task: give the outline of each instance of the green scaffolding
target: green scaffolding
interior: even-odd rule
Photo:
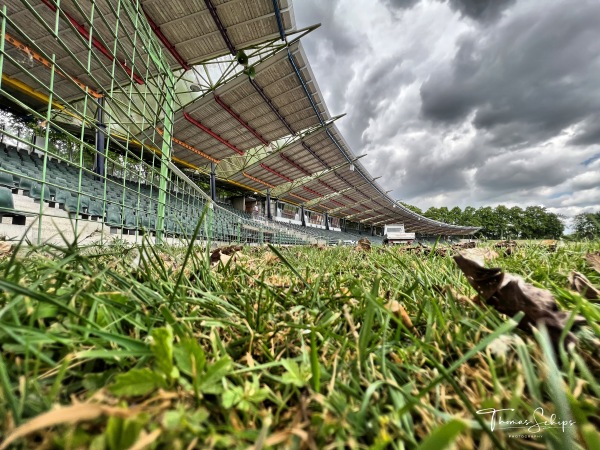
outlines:
[[[25,238],[36,244],[56,240],[93,239],[101,242],[116,237],[138,243],[145,234],[160,242],[190,238],[197,231],[197,239],[213,242],[296,244],[308,242],[305,235],[251,217],[226,205],[215,202],[180,170],[187,164],[173,157],[171,140],[175,112],[194,99],[189,92],[179,95],[177,91],[185,81],[185,74],[171,67],[138,2],[129,0],[94,0],[87,2],[68,0],[14,0],[1,9],[0,59],[2,111],[0,154],[0,234],[10,238]],[[240,70],[230,58],[198,65],[193,68],[194,80],[207,92],[239,75]],[[279,46],[256,47],[256,56],[272,54]]]

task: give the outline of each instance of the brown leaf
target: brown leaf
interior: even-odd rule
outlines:
[[[494,247],[499,248],[514,248],[518,247],[518,243],[516,241],[506,240],[507,241],[503,241],[497,242],[494,246]]]
[[[226,247],[218,248],[212,251],[210,258],[210,264],[216,264],[220,261],[223,261],[223,264],[227,262],[229,258],[223,258],[222,259],[222,255],[231,256],[235,253],[242,250],[244,248],[241,246],[228,246]],[[227,261],[222,260],[224,259]]]
[[[586,298],[592,300],[600,298],[600,291],[593,286],[590,282],[585,275],[575,271],[571,271],[568,278],[572,288]]]
[[[355,249],[361,251],[370,251],[371,249],[371,243],[367,238],[363,238],[359,240]]]
[[[128,449],[130,450],[142,450],[146,448],[156,441],[163,431],[159,428],[147,434],[144,430],[141,432],[140,436],[135,444]]]
[[[12,244],[8,242],[4,241],[0,241],[0,257],[10,254],[12,250]]]
[[[279,258],[275,253],[271,252],[266,252],[263,256],[264,263],[268,265],[274,264],[278,262],[279,262]]]
[[[586,254],[585,258],[587,262],[596,272],[600,273],[600,252],[596,252],[594,253],[590,253]]]
[[[403,325],[408,329],[412,331],[416,334],[416,330],[408,314],[402,305],[402,304],[395,300],[392,300],[385,304],[385,308],[393,314],[402,321]]]
[[[519,328],[530,333],[533,327],[543,323],[548,330],[551,339],[556,348],[559,341],[560,336],[570,315],[568,311],[559,311],[558,306],[553,296],[550,292],[527,283],[520,277],[509,273],[503,273],[500,268],[487,269],[477,263],[462,256],[458,255],[453,258],[470,283],[487,303],[501,313],[508,315],[512,317],[522,310],[525,314],[519,324]],[[573,326],[575,330],[586,321],[582,316],[576,316]],[[565,338],[565,345],[576,342],[576,338],[570,331]]]
[[[552,252],[556,251],[557,247],[557,241],[555,240],[544,240],[540,243],[544,246],[550,251]]]
[[[57,425],[64,424],[75,424],[80,422],[93,420],[101,416],[106,415],[125,418],[136,414],[137,410],[130,408],[120,408],[92,403],[79,403],[70,406],[57,408],[37,416],[15,429],[0,446],[0,450],[6,449],[12,443],[16,440],[34,432]]]
[[[493,250],[484,248],[473,248],[471,249],[462,250],[460,253],[464,257],[475,261],[482,265],[487,261],[495,260],[499,256],[497,252]]]

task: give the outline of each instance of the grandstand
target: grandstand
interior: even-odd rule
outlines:
[[[81,234],[99,241],[116,237],[135,242],[144,234],[160,241],[191,237],[216,242],[295,244],[351,242],[365,236],[379,243],[383,224],[404,222],[406,230],[429,235],[469,235],[478,229],[440,223],[415,214],[389,197],[348,146],[327,109],[300,40],[317,27],[297,29],[290,0],[172,0],[167,5],[156,0],[94,0],[84,3],[73,0],[14,0],[2,7],[0,107],[6,112],[0,148],[0,234],[15,239],[25,237],[38,243]]]

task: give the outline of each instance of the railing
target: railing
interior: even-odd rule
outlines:
[[[14,0],[1,9],[0,94],[12,112],[1,112],[0,177],[0,234],[10,239],[25,238],[33,243],[79,239],[103,242],[114,237],[138,243],[144,234],[159,242],[192,237],[199,220],[203,220],[197,238],[211,242],[297,244],[306,242],[305,237],[269,224],[242,217],[213,203],[208,195],[186,176],[176,165],[182,162],[172,156],[171,134],[175,108],[175,77],[169,66],[169,62],[139,6],[130,0],[89,1],[83,7],[75,0],[52,1]],[[25,17],[27,27],[20,26]]]

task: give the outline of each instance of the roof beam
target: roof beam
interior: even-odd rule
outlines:
[[[183,115],[186,120],[194,125],[212,137],[228,147],[237,153],[241,155],[245,155],[245,152],[239,149],[228,141],[212,131],[212,130],[201,123],[195,119],[190,115],[186,112],[184,112]]]
[[[245,128],[253,135],[264,145],[269,145],[269,142],[247,123],[236,113],[220,98],[217,94],[213,93],[214,98],[217,103],[239,123]]]
[[[260,163],[260,167],[281,178],[288,182],[293,182],[294,180],[278,172],[267,165],[263,163]]]
[[[216,9],[211,0],[204,0],[207,7],[223,39],[231,54],[234,55],[236,54],[236,49],[231,40],[229,36],[226,28],[223,24],[219,17]]]
[[[300,171],[304,174],[308,176],[312,175],[311,174],[308,170],[305,169],[300,165],[284,154],[280,152],[279,156],[288,163]]]
[[[75,18],[62,9],[60,10],[80,35],[84,37],[87,41],[91,41],[92,45],[111,61],[117,61],[121,67],[125,70],[127,74],[131,76],[135,82],[141,85],[145,84],[143,78],[133,72],[131,68],[126,65],[126,63],[116,58],[97,38],[90,36],[89,32],[85,29],[84,25],[76,21]],[[56,12],[58,8],[49,0],[42,0],[43,3],[54,12]]]
[[[160,28],[152,19],[148,13],[142,7],[142,11],[143,11],[148,22],[151,28],[154,33],[166,48],[172,55],[184,70],[190,70],[191,68],[185,60],[177,50],[174,44],[171,43],[168,39],[163,33]]]

